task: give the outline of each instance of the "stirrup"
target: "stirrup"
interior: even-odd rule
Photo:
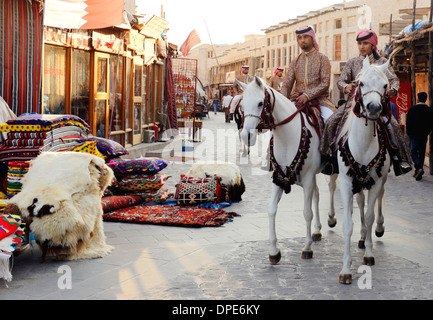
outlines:
[[[325,165],[321,172],[322,174],[329,175],[338,174],[339,172],[338,164],[337,159],[336,157],[328,156],[322,156],[322,163],[325,163]]]
[[[411,171],[412,169],[412,167],[410,166],[402,166],[402,162],[399,160],[393,160],[393,164],[394,172],[395,176],[399,176],[407,173]]]

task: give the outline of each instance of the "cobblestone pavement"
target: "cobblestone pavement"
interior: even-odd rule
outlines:
[[[374,238],[375,265],[369,269],[361,269],[363,251],[357,248],[359,219],[354,208],[355,229],[352,237],[353,285],[338,284],[338,275],[342,267],[343,245],[342,229],[343,221],[339,190],[336,195],[337,226],[331,230],[327,225],[327,208],[329,203],[326,176],[318,175],[323,240],[313,244],[314,257],[310,260],[302,260],[300,256],[305,236],[305,224],[302,212],[302,188],[294,187],[290,195],[283,195],[277,217],[277,233],[282,256],[280,264],[273,266],[268,263],[268,228],[267,209],[271,184],[270,173],[260,169],[260,154],[252,149],[249,163],[240,154],[238,146],[233,146],[230,141],[236,139],[235,124],[225,124],[223,114],[204,119],[204,125],[209,131],[201,144],[195,144],[197,151],[209,150],[218,144],[218,156],[226,155],[227,160],[234,160],[240,167],[247,189],[241,202],[232,204],[228,209],[241,215],[219,228],[192,228],[114,223],[104,223],[107,242],[116,248],[111,254],[101,259],[72,261],[57,261],[49,259],[43,264],[39,263],[40,251],[36,245],[15,258],[12,281],[7,284],[0,280],[0,299],[33,300],[37,299],[130,300],[146,299],[153,300],[293,300],[313,299],[317,300],[412,299],[433,299],[433,212],[433,176],[426,174],[421,182],[415,181],[411,174],[396,178],[391,172],[387,183],[384,209],[386,230],[383,238]],[[191,164],[174,161],[164,172],[172,176],[166,187],[173,188],[180,174],[188,171]],[[72,289],[61,289],[64,268],[72,272]],[[209,138],[212,132],[217,137],[216,131],[229,130],[230,134],[216,139],[218,143]],[[227,147],[224,153],[224,143],[219,144],[221,139],[226,140]],[[371,282],[366,282],[366,275],[371,276]],[[197,158],[205,158],[202,152]]]

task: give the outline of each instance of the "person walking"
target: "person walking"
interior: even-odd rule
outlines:
[[[217,94],[215,94],[215,96],[212,102],[212,104],[214,109],[214,113],[216,116],[218,109],[218,108],[220,104],[220,99],[219,99]]]
[[[230,104],[233,98],[230,91],[227,91],[227,92],[223,99],[222,106],[223,110],[225,113],[225,121],[226,123],[230,123]]]
[[[410,141],[410,151],[413,162],[414,162],[415,172],[414,176],[417,181],[421,180],[424,173],[423,169],[425,157],[426,147],[428,136],[433,130],[433,111],[426,103],[427,99],[427,95],[424,91],[417,94],[418,103],[412,106],[407,113],[406,122],[406,131]]]
[[[284,80],[283,77],[283,73],[284,69],[280,67],[277,67],[274,73],[274,76],[270,78],[269,85],[272,88],[279,92],[281,92],[282,86]]]
[[[254,80],[254,77],[250,75],[249,74],[249,66],[247,65],[243,65],[241,68],[241,74],[236,77],[237,80],[243,83],[248,84]],[[235,95],[238,95],[243,93],[243,91],[241,87],[235,82],[233,84],[233,90]]]

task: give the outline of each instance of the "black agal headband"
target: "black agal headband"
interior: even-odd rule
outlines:
[[[294,32],[298,35],[302,35],[301,34],[307,33],[313,30],[311,26],[306,27],[308,28],[302,29],[298,29]]]

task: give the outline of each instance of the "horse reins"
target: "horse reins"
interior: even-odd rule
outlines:
[[[256,118],[260,120],[260,122],[257,127],[259,130],[268,129],[272,130],[284,124],[286,124],[293,120],[296,116],[299,113],[305,109],[307,105],[305,104],[301,106],[292,114],[287,118],[276,124],[275,124],[273,116],[273,112],[275,105],[275,95],[273,91],[269,91],[265,89],[265,97],[262,112],[260,116],[253,114],[247,114],[243,115],[243,119],[250,117]],[[272,93],[272,99],[270,98]]]

